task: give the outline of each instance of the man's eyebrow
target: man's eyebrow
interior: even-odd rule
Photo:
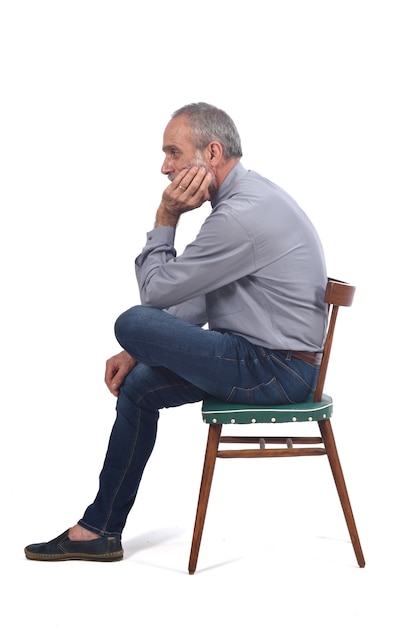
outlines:
[[[164,145],[162,148],[163,151],[166,152],[170,150],[174,149],[178,150],[179,149],[177,145],[173,144],[167,144],[169,145]]]

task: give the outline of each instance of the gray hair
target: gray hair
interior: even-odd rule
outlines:
[[[212,141],[216,141],[221,144],[225,158],[228,159],[242,157],[242,152],[240,136],[234,123],[230,116],[222,110],[212,105],[202,102],[185,105],[172,114],[172,119],[182,115],[187,116],[190,128],[194,136],[196,150],[202,150]]]

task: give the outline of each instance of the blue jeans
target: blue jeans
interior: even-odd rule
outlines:
[[[86,510],[79,524],[103,536],[121,536],[129,511],[133,505],[144,469],[153,449],[156,438],[159,409],[197,402],[210,395],[230,402],[256,404],[282,404],[303,401],[313,390],[317,382],[318,366],[291,357],[291,352],[283,352],[254,345],[243,338],[230,333],[202,329],[158,309],[140,306],[135,306],[118,317],[115,326],[115,335],[120,344],[138,363],[123,381],[117,402],[117,414],[100,478],[99,489],[94,501]]]

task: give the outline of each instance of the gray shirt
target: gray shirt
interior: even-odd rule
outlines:
[[[247,171],[240,162],[230,172],[212,199],[212,211],[203,224],[195,240],[178,257],[174,246],[175,228],[159,226],[148,233],[145,247],[136,260],[136,272],[142,305],[164,309],[192,323],[241,335],[254,344],[274,349],[321,351],[327,319],[327,310],[323,300],[327,280],[325,262],[321,244],[315,229],[306,215],[289,195],[278,186],[253,171]]]

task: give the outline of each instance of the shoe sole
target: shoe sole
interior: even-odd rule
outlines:
[[[37,554],[25,550],[26,558],[30,560],[43,561],[55,561],[78,560],[104,562],[111,562],[123,560],[123,551],[114,552],[109,554],[99,554],[77,553],[47,554]]]

